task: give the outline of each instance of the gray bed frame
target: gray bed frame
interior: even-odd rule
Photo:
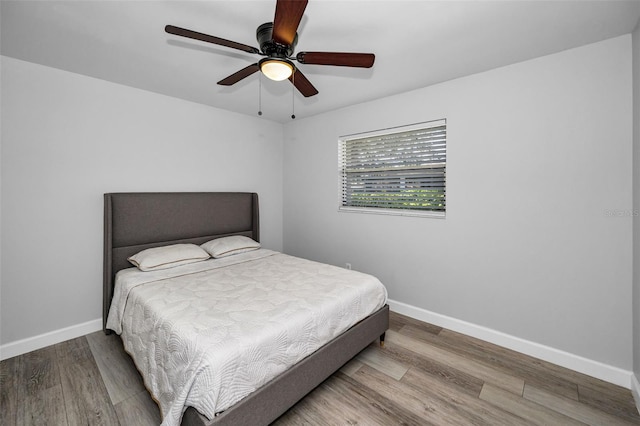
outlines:
[[[245,235],[259,242],[259,222],[258,195],[254,193],[228,192],[192,192],[168,193],[104,193],[104,277],[103,300],[103,329],[106,334],[112,333],[106,327],[106,321],[113,294],[115,273],[131,266],[126,258],[144,249],[178,243],[188,243],[201,244],[212,239],[232,235]],[[380,337],[382,343],[389,324],[389,309],[387,305],[360,322],[282,374],[217,416],[210,420],[192,407],[188,407],[183,415],[182,425],[220,426],[225,425],[267,425],[276,419],[372,342]]]

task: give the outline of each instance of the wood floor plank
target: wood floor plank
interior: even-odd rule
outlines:
[[[394,380],[388,376],[368,366],[364,366],[354,375],[353,379],[364,386],[395,402],[404,409],[413,413],[423,419],[423,423],[436,424],[452,424],[457,422],[460,418],[447,418],[445,412],[448,412],[449,404],[445,402],[443,408],[439,406],[442,401],[431,398],[425,387],[418,389],[399,381]]]
[[[152,426],[156,426],[160,424],[162,420],[160,411],[157,405],[150,396],[148,392],[145,390],[120,402],[114,406],[116,413],[121,425]]]
[[[440,392],[441,387],[428,381],[421,381],[417,383],[411,379],[398,382],[371,368],[365,366],[354,375],[354,380],[397,403],[405,409],[422,418],[424,423],[444,425],[479,424],[489,425],[489,420],[484,420],[477,414],[473,414],[471,410],[460,410],[458,405],[462,403],[458,396],[452,399]],[[470,400],[480,401],[476,398],[466,396]],[[524,424],[520,420],[511,424]],[[411,375],[413,368],[406,374]],[[453,394],[458,395],[454,389]]]
[[[580,374],[560,366],[484,341],[449,330],[447,330],[440,335],[442,339],[448,341],[460,341],[460,348],[467,348],[463,353],[476,357],[480,357],[484,355],[483,359],[496,364],[509,371],[518,371],[520,376],[539,387],[578,401],[577,385],[575,380]]]
[[[410,385],[427,393],[430,401],[440,401],[439,405],[446,408],[448,417],[460,419],[455,424],[510,425],[531,425],[529,421],[521,416],[510,413],[480,399],[469,395],[457,392],[456,388],[444,383],[436,381],[432,377],[417,369],[410,369],[405,375],[402,380],[403,383]]]
[[[16,424],[24,426],[33,426],[50,425],[63,426],[68,425],[62,390],[62,386],[60,384],[38,391],[37,394],[31,394],[21,401]]]
[[[115,410],[111,402],[99,370],[93,358],[80,362],[63,362],[60,366],[60,377],[68,422],[69,426],[80,425],[118,425],[119,423]],[[88,346],[85,350],[90,354]]]
[[[342,372],[348,376],[352,376],[356,371],[364,365],[363,363],[358,360],[354,358],[342,367],[340,370]]]
[[[359,401],[355,401],[350,398],[343,398],[339,393],[334,390],[333,386],[334,380],[328,379],[310,393],[293,407],[273,424],[279,426],[296,426],[300,424],[329,425],[344,425],[367,424],[383,426],[383,423],[375,420],[368,420],[368,405],[363,405]],[[368,422],[364,422],[366,418]]]
[[[18,402],[16,389],[20,384],[19,379],[20,363],[21,357],[13,357],[0,362],[0,425],[12,425],[17,423],[17,416]]]
[[[328,417],[335,416],[336,406],[329,410],[318,407],[318,395],[325,391],[319,387],[317,388],[291,408],[270,425],[275,426],[324,426],[332,424]]]
[[[320,423],[315,419],[310,411],[311,408],[307,406],[304,407],[296,405],[290,409],[269,426],[323,426],[330,423]],[[299,404],[303,404],[302,400]]]
[[[115,348],[121,347],[122,349],[123,344],[120,336],[113,332],[107,335],[102,331],[98,331],[85,335],[87,341],[93,351],[99,352],[111,350]]]
[[[405,409],[403,406],[365,386],[360,385],[359,382],[339,372],[326,381],[322,384],[335,393],[338,399],[348,400],[355,405],[360,406],[360,409],[354,412],[354,417],[360,416],[361,420],[358,424],[368,425],[375,421],[376,424],[389,425],[393,424],[406,425],[430,425],[432,423],[417,415]],[[384,376],[389,377],[383,373],[378,373]],[[362,417],[366,412],[366,417]]]
[[[121,342],[119,340],[115,340],[101,332],[97,332],[87,336],[88,345],[98,367],[112,403],[115,405],[146,390],[141,376],[137,370],[133,361],[129,355],[125,352]]]
[[[399,331],[399,329],[406,325],[413,325],[421,328],[435,335],[439,334],[444,328],[437,326],[400,314],[396,312],[390,311],[389,319],[390,323],[389,329],[395,331]]]
[[[69,362],[81,362],[91,360],[92,356],[91,352],[88,350],[89,348],[87,340],[85,336],[83,336],[69,340],[56,344],[53,346],[56,352],[58,359],[65,360]]]
[[[585,424],[557,412],[501,389],[490,384],[485,384],[483,387],[479,397],[483,400],[491,403],[496,406],[526,419],[537,425],[550,425],[577,426]]]
[[[20,384],[18,388],[18,399],[20,400],[29,395],[36,395],[41,391],[60,384],[60,380],[57,354],[54,346],[50,346],[45,348],[22,355],[18,380]]]
[[[590,406],[608,413],[628,420],[640,424],[640,416],[633,397],[628,390],[620,387],[616,387],[610,384],[598,386],[598,389],[594,389],[591,385],[578,385],[579,395],[579,401]]]
[[[377,348],[371,345],[360,353],[355,359],[383,373],[388,375],[396,380],[400,380],[408,369],[408,366],[402,364],[390,357],[382,351],[377,350]]]
[[[577,384],[580,389],[581,386],[590,388],[598,392],[606,394],[615,399],[620,398],[623,400],[629,397],[630,390],[622,387],[582,373],[550,363],[546,363],[542,365],[544,369],[566,380]]]
[[[319,423],[328,425],[347,424],[359,424],[384,425],[384,421],[378,421],[375,416],[371,417],[373,410],[370,412],[368,405],[360,400],[356,400],[344,398],[343,394],[338,390],[339,384],[337,379],[329,380],[325,382],[311,395],[303,400],[301,409],[312,410],[305,413],[307,420],[313,419]]]
[[[377,348],[389,356],[410,367],[415,367],[426,373],[431,375],[436,379],[457,387],[459,391],[470,395],[476,397],[480,394],[484,381],[473,376],[419,354],[415,352],[408,351],[401,347],[392,345],[386,345],[385,348]]]
[[[540,388],[545,389],[563,396],[578,400],[578,389],[575,383],[559,378],[541,367],[545,362],[541,360],[467,336],[446,329],[436,336],[428,333],[412,325],[408,325],[399,330],[402,334],[422,340],[446,350],[468,358],[472,358],[491,367],[523,379],[527,382],[535,385]]]
[[[630,425],[634,423],[628,421],[601,411],[590,406],[573,400],[574,399],[565,398],[527,384],[525,387],[523,397],[529,400],[589,425],[596,426]]]
[[[407,350],[418,353],[451,367],[495,385],[518,395],[522,395],[522,391],[524,387],[524,380],[520,378],[510,375],[469,358],[464,357],[447,351],[417,339],[405,336],[399,333],[391,330],[387,332],[387,343],[397,345]]]

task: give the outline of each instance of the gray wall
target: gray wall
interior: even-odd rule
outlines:
[[[355,269],[375,274],[386,284],[391,299],[624,369],[632,370],[632,217],[617,214],[632,209],[632,91],[631,36],[629,35],[286,124],[284,139],[284,252],[342,266],[348,261]],[[338,136],[441,118],[448,119],[447,219],[437,219],[343,213],[337,212],[338,196],[337,140]]]
[[[119,191],[257,191],[261,199],[262,240],[265,246],[278,250],[282,249],[282,125],[107,82],[2,56],[2,159],[1,227],[2,239],[0,342],[7,343],[101,318],[102,272],[102,193]]]
[[[634,86],[633,117],[634,151],[633,157],[634,161],[633,195],[634,199],[634,216],[633,220],[634,236],[633,251],[634,255],[633,278],[633,314],[634,358],[634,372],[636,377],[636,381],[640,383],[640,21],[633,34],[633,82]],[[636,402],[640,408],[640,399]]]

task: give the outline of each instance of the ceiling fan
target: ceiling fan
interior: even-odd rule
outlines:
[[[304,97],[316,95],[318,91],[292,61],[302,64],[371,68],[375,60],[375,55],[370,53],[314,52],[300,52],[293,56],[298,39],[297,30],[307,4],[309,0],[277,0],[274,21],[263,24],[257,28],[256,35],[260,48],[255,47],[171,25],[164,27],[167,33],[215,44],[243,51],[249,53],[264,56],[261,60],[242,69],[219,81],[220,85],[230,86],[259,71],[272,80],[279,81],[289,79]]]

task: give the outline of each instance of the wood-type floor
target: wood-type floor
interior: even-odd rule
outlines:
[[[640,425],[640,418],[629,390],[466,336],[391,312],[391,323],[383,349],[375,342],[276,421],[276,426],[301,425],[542,425]],[[144,387],[140,376],[117,336],[98,332],[0,362],[0,425],[156,425],[160,423],[159,410]]]

